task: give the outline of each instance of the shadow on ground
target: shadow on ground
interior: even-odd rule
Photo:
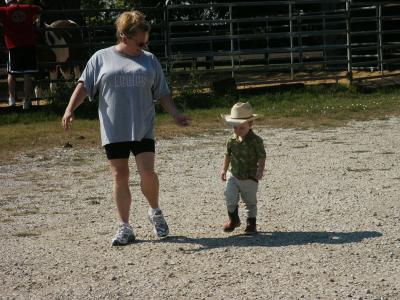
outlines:
[[[375,231],[358,231],[356,232],[260,232],[255,235],[231,235],[225,238],[224,237],[196,238],[191,238],[183,236],[171,236],[165,239],[157,241],[162,243],[191,244],[196,244],[200,246],[199,248],[185,251],[192,252],[228,247],[251,247],[255,246],[262,247],[281,247],[293,245],[318,244],[338,244],[355,243],[360,242],[365,239],[380,237],[382,234]]]

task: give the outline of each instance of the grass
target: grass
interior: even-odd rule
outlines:
[[[184,128],[176,126],[168,115],[164,113],[158,113],[156,121],[157,138],[169,138],[185,135],[195,135],[218,129],[226,128],[219,116],[230,112],[231,105],[237,101],[250,102],[254,108],[255,112],[263,114],[263,118],[256,121],[257,125],[276,127],[305,128],[327,126],[341,126],[350,120],[362,120],[379,119],[400,115],[400,88],[388,88],[374,91],[367,94],[361,93],[355,89],[335,85],[333,86],[314,86],[292,89],[266,89],[247,91],[240,91],[234,95],[216,98],[206,94],[187,94],[176,97],[177,105],[184,109],[184,113],[192,119],[191,126]],[[1,138],[0,153],[0,162],[8,161],[20,153],[36,152],[56,146],[61,147],[68,142],[77,147],[92,147],[100,145],[99,127],[98,120],[93,118],[93,112],[90,117],[79,116],[80,107],[77,112],[77,118],[73,125],[73,131],[69,134],[65,134],[61,127],[61,112],[53,112],[47,108],[33,110],[27,113],[23,112],[9,112],[1,114],[0,123],[0,134]]]

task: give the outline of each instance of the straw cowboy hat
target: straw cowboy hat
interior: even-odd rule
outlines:
[[[229,126],[236,126],[241,124],[247,122],[254,120],[261,117],[261,115],[257,114],[253,114],[251,105],[247,101],[246,103],[238,102],[232,107],[230,115],[221,115],[221,116]]]

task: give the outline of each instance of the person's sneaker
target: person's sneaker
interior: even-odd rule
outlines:
[[[9,106],[15,106],[16,104],[16,102],[15,98],[9,98]]]
[[[115,236],[112,241],[112,246],[122,246],[127,245],[134,242],[135,240],[135,238],[132,227],[130,225],[126,224],[121,224],[119,227],[117,232]]]
[[[149,219],[152,224],[153,224],[154,228],[154,233],[158,236],[156,237],[162,238],[168,236],[169,232],[169,228],[163,215],[161,210],[157,209],[154,213],[150,207],[148,214]]]
[[[24,101],[23,104],[23,110],[29,110],[31,106],[31,101]]]

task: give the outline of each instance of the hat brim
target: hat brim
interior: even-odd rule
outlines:
[[[257,114],[253,114],[252,117],[245,119],[234,119],[229,115],[221,115],[222,119],[228,124],[226,125],[233,126],[237,126],[246,122],[248,122],[252,121],[261,117],[263,115]]]

